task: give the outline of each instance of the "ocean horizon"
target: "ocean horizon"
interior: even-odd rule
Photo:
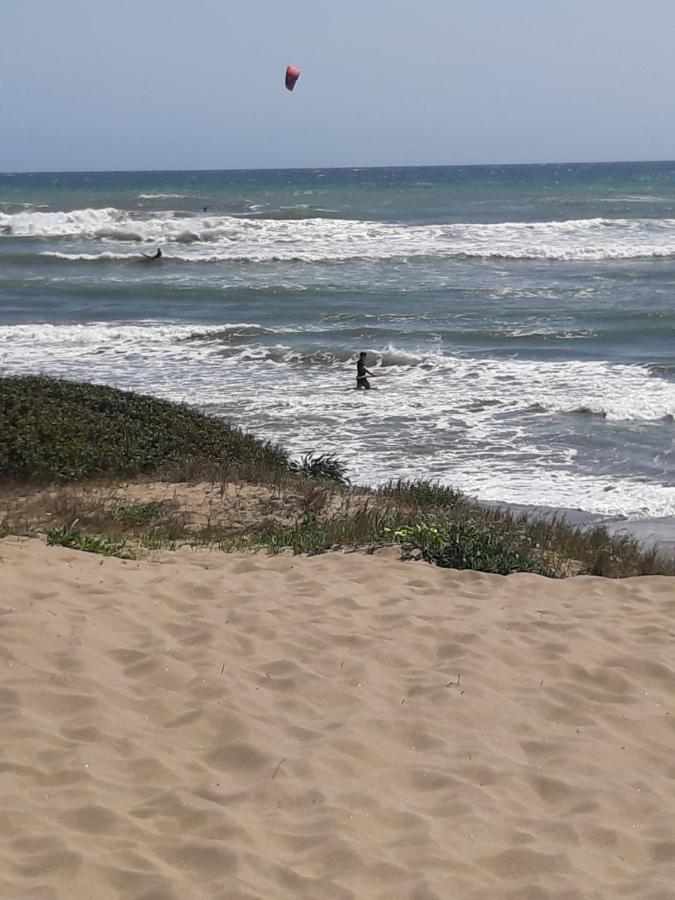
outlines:
[[[401,169],[470,169],[493,168],[506,169],[514,167],[606,166],[667,165],[675,165],[675,160],[658,158],[653,159],[577,160],[521,161],[515,162],[451,163],[388,164],[350,164],[334,165],[257,167],[239,166],[208,168],[149,168],[141,167],[114,169],[101,168],[85,169],[21,169],[0,171],[0,176],[31,175],[124,175],[189,174],[204,175],[249,172],[276,172],[340,171]]]
[[[36,372],[106,383],[194,405],[299,454],[311,451],[339,456],[354,481],[375,484],[398,478],[427,478],[459,489],[483,501],[579,510],[591,517],[646,520],[675,517],[675,162],[539,164],[184,171],[15,173],[0,175],[0,370],[5,374]],[[355,359],[365,349],[377,390],[355,392]],[[146,260],[158,247],[162,259]]]

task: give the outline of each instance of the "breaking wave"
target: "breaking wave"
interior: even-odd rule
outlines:
[[[58,248],[57,257],[72,260],[126,258],[121,245],[138,244],[163,245],[169,258],[180,261],[234,261],[238,262],[407,259],[423,257],[446,259],[557,260],[609,260],[675,257],[675,219],[586,219],[530,223],[405,225],[385,222],[324,218],[296,218],[290,209],[288,217],[271,218],[165,212],[147,216],[111,208],[57,212],[26,211],[0,214],[0,235],[117,244],[110,257],[107,250]]]
[[[419,391],[428,392],[428,402],[450,408],[464,404],[488,417],[508,411],[537,416],[563,415],[586,416],[614,421],[670,422],[675,412],[675,394],[668,378],[656,379],[645,366],[591,362],[552,362],[505,359],[472,359],[436,351],[403,349],[392,344],[383,345],[342,343],[338,340],[319,340],[310,332],[296,326],[265,326],[255,322],[222,324],[197,330],[192,325],[148,322],[131,325],[92,322],[85,325],[17,325],[0,327],[4,363],[14,370],[25,366],[28,351],[48,370],[73,372],[85,377],[92,365],[112,379],[142,363],[143,378],[151,378],[155,367],[172,380],[179,365],[181,389],[198,399],[205,383],[219,386],[223,364],[246,376],[268,372],[273,365],[302,370],[313,368],[314,377],[335,379],[335,369],[350,377],[358,350],[366,349],[370,368],[390,375],[387,390],[396,392],[402,409],[417,407]]]

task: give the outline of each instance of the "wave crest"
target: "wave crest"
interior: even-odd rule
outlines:
[[[584,261],[618,259],[663,258],[675,257],[675,219],[590,219],[525,223],[407,225],[381,222],[320,218],[270,218],[166,212],[147,215],[108,208],[59,212],[25,211],[0,214],[0,233],[10,237],[34,237],[124,244],[139,243],[169,246],[169,254],[179,260],[204,262],[215,261],[262,262],[278,261],[405,260],[413,258]]]

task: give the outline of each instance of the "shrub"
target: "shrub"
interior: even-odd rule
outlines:
[[[303,477],[333,481],[343,485],[349,484],[349,480],[346,474],[346,465],[336,457],[328,454],[315,454],[310,452],[304,455],[300,461],[291,462],[289,466],[290,471]]]
[[[553,571],[546,565],[514,549],[504,537],[486,526],[452,522],[424,521],[404,526],[390,532],[395,541],[410,543],[421,550],[423,559],[440,567],[473,570],[505,575],[521,571],[553,576]]]
[[[207,416],[187,406],[104,386],[74,382],[38,376],[0,378],[0,475],[13,478],[73,481],[102,476],[126,477],[150,473],[164,478],[188,467],[195,474],[222,476],[234,471],[243,479],[249,471],[273,473],[289,472],[288,456],[281,448],[243,433],[216,418]]]

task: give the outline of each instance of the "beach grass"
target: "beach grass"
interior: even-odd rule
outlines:
[[[189,545],[241,550],[314,554],[333,550],[374,549],[386,545],[399,545],[403,558],[422,559],[434,565],[499,573],[528,572],[554,577],[588,574],[616,577],[651,574],[675,574],[674,563],[628,536],[611,536],[604,527],[578,528],[555,516],[535,518],[485,506],[453,489],[430,480],[396,481],[374,489],[349,484],[344,463],[329,455],[308,452],[296,462],[282,449],[188,407],[103,386],[33,376],[0,379],[0,534],[44,534],[49,543],[128,559],[149,550]]]

